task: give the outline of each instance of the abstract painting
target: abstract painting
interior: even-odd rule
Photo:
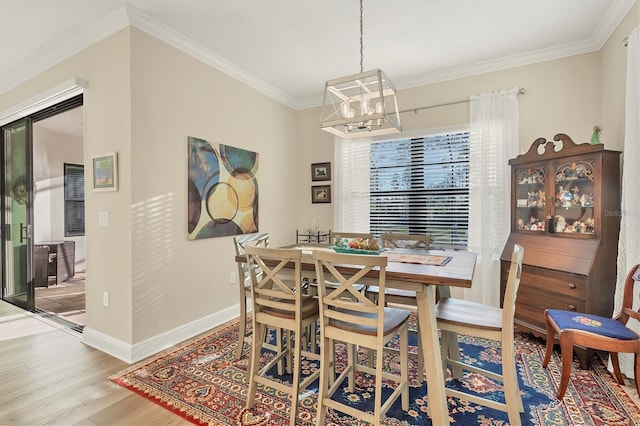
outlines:
[[[188,137],[188,239],[193,240],[258,232],[258,153],[222,144],[213,144],[203,139]]]

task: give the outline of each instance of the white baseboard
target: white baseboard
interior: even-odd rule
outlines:
[[[84,327],[82,342],[88,345],[130,364],[134,363],[160,352],[188,339],[238,317],[239,313],[239,305],[235,305],[229,308],[214,313],[207,316],[134,344],[130,344],[114,338],[89,327]]]

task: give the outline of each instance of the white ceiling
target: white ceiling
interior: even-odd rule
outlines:
[[[97,41],[129,25],[133,25],[193,55],[293,108],[300,109],[320,105],[325,80],[360,72],[359,0],[60,0],[0,0],[0,94]],[[400,89],[566,56],[599,50],[637,0],[364,0],[364,70],[381,68]]]

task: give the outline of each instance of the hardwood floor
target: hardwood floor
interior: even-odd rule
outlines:
[[[190,423],[156,404],[107,380],[109,376],[129,367],[126,363],[85,345],[80,340],[80,334],[66,329],[55,323],[41,320],[7,303],[0,301],[0,425],[22,426],[51,425],[185,425]],[[640,406],[640,401],[632,381],[624,388]]]
[[[0,425],[181,425],[190,423],[180,417],[134,393],[108,381],[107,377],[129,367],[126,363],[82,344],[79,334],[42,321],[7,303],[0,301]]]

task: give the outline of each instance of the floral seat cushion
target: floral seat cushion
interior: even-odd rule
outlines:
[[[588,314],[569,311],[548,309],[547,311],[549,316],[557,325],[561,332],[568,329],[588,332],[607,337],[624,340],[633,340],[639,337],[635,332],[625,326],[619,321],[609,318]]]

